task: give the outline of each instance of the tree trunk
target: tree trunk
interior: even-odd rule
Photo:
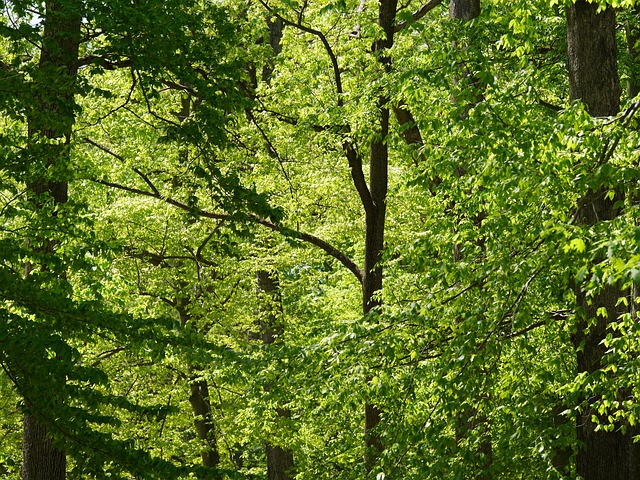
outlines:
[[[266,446],[267,462],[267,468],[268,480],[293,480],[294,476],[294,460],[292,451],[279,446],[275,446],[267,442]],[[288,410],[278,409],[278,416],[286,418],[290,418],[290,413]]]
[[[275,274],[265,270],[257,270],[256,275],[258,286],[258,294],[260,298],[260,314],[257,323],[260,337],[265,346],[273,344],[284,331],[284,327],[281,320],[282,313],[282,303],[278,278]],[[294,476],[294,460],[292,451],[267,442],[266,448],[268,480],[292,480]],[[292,413],[287,409],[277,408],[276,412],[279,418],[290,418]],[[270,389],[272,385],[268,384],[263,387],[266,392]]]
[[[389,132],[389,98],[383,94],[378,99],[379,124],[376,139],[370,144],[370,171],[369,180],[370,202],[364,204],[366,225],[364,265],[364,275],[362,285],[362,294],[363,314],[367,315],[382,304],[380,297],[383,281],[383,269],[381,263],[384,246],[384,236],[386,212],[386,200],[388,185],[388,152],[387,139]],[[374,42],[372,50],[379,55],[378,60],[388,73],[391,68],[391,60],[387,52],[393,46],[395,29],[395,20],[397,9],[397,0],[380,0],[379,7],[378,24],[384,33],[384,37]],[[377,429],[381,420],[381,411],[374,403],[368,402],[365,406],[365,424],[364,428],[365,444],[365,468],[367,472],[371,471],[384,447]]]
[[[609,116],[618,114],[621,90],[617,69],[616,28],[615,12],[611,7],[598,14],[596,5],[579,0],[567,9],[567,38],[570,96],[571,100],[582,100],[592,116]],[[630,431],[623,435],[618,424],[613,432],[597,431],[592,418],[596,413],[590,407],[595,399],[582,398],[587,407],[578,415],[576,427],[577,438],[581,445],[576,456],[577,474],[588,480],[627,480],[639,478],[640,457],[638,448],[633,442],[633,435]],[[605,349],[603,342],[607,334],[607,327],[626,311],[617,301],[626,294],[618,286],[606,285],[590,299],[578,285],[575,289],[578,324],[572,342],[577,353],[577,372],[591,374],[601,368]],[[606,190],[602,189],[596,192],[588,191],[578,209],[578,223],[587,226],[614,219],[619,213],[614,203],[623,196],[618,191],[613,201],[605,196]],[[606,316],[597,314],[600,309],[606,309]]]
[[[567,9],[567,39],[568,61],[570,96],[571,100],[579,100],[583,101],[591,115],[596,117],[614,115],[618,113],[619,109],[621,89],[617,69],[617,55],[615,31],[616,25],[615,13],[612,7],[597,14],[598,5],[594,3],[589,3],[585,0],[579,0]]]
[[[269,30],[269,43],[275,56],[281,53],[282,49],[281,41],[283,34],[283,27],[284,27],[282,19],[277,17],[272,19],[268,18],[267,23]],[[270,82],[273,71],[273,60],[268,59],[262,70],[262,81],[266,83]]]
[[[66,474],[66,457],[64,451],[58,449],[53,446],[48,436],[46,427],[38,422],[32,415],[25,415],[24,421],[22,479],[29,480],[53,480],[64,479]]]
[[[68,201],[68,187],[66,181],[46,178],[53,165],[63,165],[69,161],[68,146],[75,118],[74,94],[76,89],[77,66],[81,33],[81,4],[73,0],[67,2],[47,1],[39,63],[37,71],[34,76],[34,90],[33,107],[27,114],[29,138],[66,139],[65,145],[50,144],[41,149],[43,157],[33,159],[35,163],[43,165],[46,172],[42,177],[28,179],[28,187],[36,205],[41,205],[40,195],[45,194],[52,198],[56,206]],[[22,480],[63,480],[66,476],[66,457],[64,451],[54,448],[49,438],[46,425],[39,423],[36,417],[27,413],[24,419]],[[51,240],[44,238],[42,252],[55,253],[55,243]],[[32,265],[25,268],[27,276],[31,271]],[[61,277],[65,276],[62,272],[51,272]]]
[[[194,380],[190,385],[191,394],[189,399],[195,418],[194,423],[196,428],[198,439],[205,445],[205,449],[201,453],[202,462],[205,467],[215,468],[219,467],[220,459],[215,432],[215,427],[212,416],[212,410],[210,405],[208,383],[204,380]],[[221,475],[214,475],[213,479],[222,479]]]
[[[201,378],[202,367],[190,364],[189,368],[193,376],[190,382],[190,393],[189,401],[192,407],[192,411],[194,415],[194,425],[196,429],[197,437],[203,447],[201,454],[202,462],[203,466],[211,468],[218,468],[220,461],[220,457],[217,445],[217,440],[210,399],[210,395],[207,381]],[[187,307],[192,300],[187,297],[182,297],[175,300],[172,304],[179,314],[181,327],[185,327],[192,319]],[[217,479],[221,479],[222,475],[214,474],[212,478]]]
[[[480,0],[450,0],[449,5],[449,13],[451,18],[464,21],[469,21],[479,16],[481,12],[481,7]]]

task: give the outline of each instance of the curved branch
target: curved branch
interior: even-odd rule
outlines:
[[[337,104],[340,107],[344,107],[343,90],[339,65],[335,54],[325,35],[321,31],[305,26],[299,20],[297,23],[285,18],[268,5],[265,0],[258,0],[268,12],[281,20],[284,24],[318,37],[322,43],[330,59],[332,66],[336,84]],[[347,158],[350,167],[352,180],[362,202],[365,212],[370,213],[373,211],[374,207],[370,191],[367,185],[362,167],[362,160],[360,156],[349,139],[345,139],[342,143],[343,149]],[[348,134],[350,129],[348,125],[344,128]]]
[[[310,234],[276,224],[270,221],[249,213],[248,217],[257,223],[286,236],[296,238],[313,245],[319,248],[329,255],[337,260],[353,273],[361,284],[363,282],[364,274],[362,270],[354,261],[343,252],[327,242]]]
[[[364,274],[360,268],[350,257],[340,250],[327,242],[313,235],[283,226],[277,224],[253,214],[246,214],[246,218],[255,223],[259,224],[288,237],[296,238],[319,248],[332,257],[337,260],[350,271],[351,271],[361,284],[363,282]],[[194,214],[200,217],[219,220],[228,220],[234,218],[229,214],[217,213],[193,207],[169,197],[166,197],[158,193],[139,189],[115,183],[102,180],[91,180],[96,183],[158,200],[163,201],[177,208]]]
[[[285,18],[268,5],[264,0],[259,0],[260,4],[271,14],[278,18],[285,24],[318,37],[322,43],[330,59],[332,66],[336,83],[336,91],[338,95],[338,106],[343,106],[343,90],[340,71],[336,55],[335,54],[325,35],[321,31],[302,25],[301,21],[294,22]]]

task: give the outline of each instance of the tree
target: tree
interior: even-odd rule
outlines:
[[[237,95],[234,100],[235,80],[226,75],[226,62],[216,64],[217,70],[201,67],[202,53],[224,52],[231,33],[222,9],[216,6],[201,8],[192,2],[176,5],[167,11],[150,5],[133,7],[113,2],[102,4],[70,0],[40,4],[16,1],[6,5],[7,18],[2,30],[7,55],[2,60],[2,76],[6,86],[2,93],[2,109],[15,123],[14,131],[2,138],[9,157],[3,159],[3,169],[13,181],[12,188],[18,191],[26,187],[29,192],[25,212],[31,211],[36,220],[26,224],[34,233],[27,236],[31,251],[27,271],[33,280],[57,292],[62,286],[64,293],[58,299],[74,295],[68,278],[78,273],[69,268],[69,245],[78,240],[72,224],[82,217],[76,216],[81,201],[73,201],[67,207],[69,182],[87,175],[77,163],[77,137],[74,129],[86,98],[93,94],[107,98],[112,92],[99,88],[96,78],[108,70],[127,68],[131,72],[132,90],[139,86],[149,111],[153,110],[152,101],[165,86],[197,96],[201,105],[199,123],[201,127],[211,120],[207,133],[212,138],[221,138],[223,112],[237,107]],[[65,453],[59,448],[74,437],[49,430],[66,430],[64,415],[56,425],[54,413],[42,410],[44,403],[33,400],[38,388],[45,390],[51,386],[44,383],[38,387],[35,373],[33,381],[22,371],[19,376],[10,375],[25,398],[27,409],[25,420],[23,478],[65,478]],[[56,413],[74,408],[64,405],[67,387],[61,386],[71,359],[60,357],[61,367],[50,372],[56,383],[52,391],[60,391]],[[32,368],[38,363],[35,357],[15,366],[15,352],[5,351],[7,370]],[[68,337],[58,342],[62,353],[69,345],[73,328],[61,327]],[[17,225],[21,225],[20,212],[11,207]],[[194,27],[193,31],[183,30],[180,19]],[[176,125],[166,120],[163,125],[168,133]],[[220,91],[225,91],[226,102],[218,102]],[[59,254],[59,245],[66,245],[67,253]],[[49,332],[55,339],[59,335],[56,327]],[[20,132],[19,122],[26,124],[26,132]],[[71,349],[70,356],[77,360],[77,350]],[[217,29],[218,37],[209,34],[211,28]],[[44,353],[32,348],[31,353],[36,356]],[[127,104],[105,113],[104,118]],[[5,302],[16,302],[15,298],[5,297]],[[36,265],[42,274],[35,276]],[[46,332],[46,314],[42,318]],[[27,390],[25,381],[33,383]],[[87,442],[97,448],[96,442]]]
[[[43,196],[53,202],[52,217],[57,217],[60,205],[68,201],[68,184],[65,177],[59,175],[69,166],[69,145],[75,118],[74,96],[77,89],[77,69],[81,31],[80,3],[76,2],[55,3],[46,2],[41,47],[37,69],[34,73],[34,99],[26,116],[29,139],[37,144],[42,141],[41,157],[36,159],[40,167],[36,175],[27,179],[27,185],[35,199],[36,206],[43,206]],[[46,426],[30,413],[26,413],[24,420],[22,479],[26,480],[51,479],[65,479],[66,463],[65,453],[53,445]],[[34,242],[42,245],[34,248],[51,253],[55,252],[55,239],[41,237]],[[54,275],[64,278],[64,269],[57,269]],[[61,380],[54,377],[54,391]],[[27,265],[27,273],[33,268]],[[42,263],[40,268],[47,269]]]
[[[614,9],[580,0],[565,6],[541,0],[479,3],[475,1],[337,1],[185,2],[140,7],[114,2],[82,2],[76,80],[60,86],[56,101],[73,105],[70,130],[58,140],[30,133],[27,105],[39,105],[25,88],[40,65],[28,39],[38,45],[39,16],[6,26],[1,46],[2,154],[0,299],[0,360],[5,370],[0,389],[11,383],[49,433],[54,445],[67,451],[69,476],[171,478],[191,476],[292,478],[303,479],[402,478],[588,478],[614,459],[606,475],[633,479],[640,404],[636,373],[640,369],[636,296],[640,258],[637,154],[639,101],[620,99],[620,78],[633,78],[633,31],[615,33]],[[58,203],[49,195],[27,197],[22,153],[44,159],[55,148],[66,169],[51,171],[50,180],[69,184],[69,200]],[[17,445],[0,450],[0,468],[11,472]],[[47,405],[42,386],[61,378],[55,403]],[[632,1],[616,2],[619,18],[632,25]],[[0,423],[11,439],[16,427]],[[626,39],[626,55],[615,42]],[[24,279],[24,263],[34,266]]]
[[[618,115],[621,90],[617,67],[616,22],[614,8],[607,8],[600,12],[598,5],[579,0],[567,9],[567,46],[568,50],[570,99],[583,101],[590,114],[596,117],[608,117]],[[636,478],[640,461],[640,450],[634,443],[631,429],[628,433],[618,424],[613,432],[598,429],[593,419],[592,400],[582,398],[582,410],[577,419],[577,439],[585,445],[577,452],[577,473],[587,479]],[[601,285],[596,293],[587,293],[579,285],[576,289],[577,314],[580,319],[572,340],[577,353],[577,369],[579,374],[593,375],[605,366],[604,361],[606,350],[605,341],[610,325],[628,312],[628,304],[619,302],[621,298],[626,298],[629,294],[615,285]],[[611,221],[620,215],[620,200],[624,194],[617,186],[602,186],[596,189],[590,188],[580,201],[576,215],[579,223],[587,228],[602,222]],[[595,262],[603,261],[596,257]]]

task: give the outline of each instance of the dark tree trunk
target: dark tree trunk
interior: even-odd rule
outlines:
[[[220,461],[220,457],[217,442],[216,432],[210,400],[210,395],[207,381],[201,378],[202,367],[191,365],[189,367],[193,376],[190,382],[190,394],[189,401],[191,405],[194,416],[194,425],[196,429],[197,437],[203,447],[201,454],[202,462],[203,466],[211,468],[218,468]],[[187,297],[182,297],[175,300],[172,304],[179,314],[181,326],[183,327],[192,322],[191,315],[188,310],[189,304],[192,300]],[[212,478],[217,479],[221,479],[222,475],[214,474]]]
[[[585,446],[576,454],[577,473],[586,480],[633,480],[639,478],[640,459],[637,445],[633,443],[631,429],[625,434],[621,433],[619,424],[613,432],[596,431],[592,416],[598,413],[588,407],[577,417],[577,439]],[[623,293],[616,286],[606,286],[593,298],[592,302],[587,302],[586,295],[580,290],[576,291],[578,305],[584,312],[577,326],[577,332],[572,339],[577,350],[577,369],[579,373],[594,373],[602,366],[601,361],[606,349],[602,342],[606,336],[608,323],[614,320],[627,311],[622,304],[617,306],[618,300]],[[597,310],[601,308],[607,308],[608,319],[597,316]],[[595,324],[587,330],[588,319],[597,319]],[[585,345],[582,350],[577,348],[581,345]]]
[[[610,116],[619,113],[621,88],[617,70],[616,25],[615,11],[611,8],[597,14],[597,5],[580,0],[567,9],[567,38],[570,96],[571,100],[582,100],[592,116]],[[576,427],[577,438],[581,445],[576,456],[577,474],[588,480],[628,480],[640,478],[640,459],[638,446],[634,445],[631,431],[623,435],[618,424],[613,432],[596,431],[592,416],[598,414],[591,409],[594,399],[583,398],[584,410],[578,415]],[[577,372],[591,374],[601,368],[605,348],[602,343],[607,334],[607,326],[625,312],[623,305],[617,305],[619,298],[626,295],[618,286],[606,285],[590,299],[578,285],[575,290],[578,321],[577,330],[572,339],[577,355]],[[578,222],[586,227],[614,219],[619,213],[614,202],[622,198],[622,192],[617,192],[613,201],[605,197],[606,190],[602,189],[595,192],[589,190],[578,207]],[[607,311],[606,317],[597,314],[602,307]]]
[[[269,443],[266,444],[267,464],[267,468],[268,480],[292,480],[294,477],[294,460],[292,451],[278,446],[274,446]],[[290,414],[288,410],[281,410],[279,409],[277,413],[282,417],[289,418]]]
[[[66,457],[64,451],[55,448],[48,437],[47,428],[43,425],[37,422],[35,418],[31,415],[26,415],[24,419],[23,448],[23,453],[22,478],[28,480],[53,480],[64,479],[66,474]]]
[[[450,0],[449,5],[449,13],[451,18],[464,21],[469,21],[479,16],[481,12],[481,7],[480,0]]]
[[[606,116],[618,114],[619,109],[621,89],[617,69],[617,55],[615,29],[616,25],[615,13],[613,8],[607,8],[604,12],[597,13],[597,4],[588,2],[584,0],[579,0],[567,9],[567,40],[570,98],[574,100],[582,100],[592,116]]]
[[[281,40],[283,33],[283,23],[282,19],[277,17],[272,19],[267,19],[267,23],[269,30],[269,38],[268,40],[274,54],[276,57],[282,50]],[[273,70],[273,61],[267,59],[267,63],[263,66],[262,73],[262,81],[269,84]]]
[[[215,431],[215,425],[213,421],[211,405],[210,406],[208,383],[204,380],[196,380],[191,383],[190,388],[191,394],[189,399],[195,418],[194,423],[196,428],[198,439],[205,445],[205,449],[201,453],[202,462],[205,467],[215,468],[219,467],[220,459]],[[222,476],[215,475],[213,478],[221,479]]]
[[[382,94],[378,99],[379,122],[376,138],[370,145],[370,173],[369,180],[370,202],[364,202],[366,224],[364,273],[362,285],[362,294],[363,314],[367,315],[381,305],[380,295],[383,283],[383,269],[381,263],[384,246],[384,238],[388,181],[388,152],[387,139],[389,132],[389,98]],[[397,0],[380,0],[379,7],[378,23],[384,33],[384,37],[375,42],[372,48],[373,52],[378,54],[378,60],[387,72],[391,70],[391,60],[387,52],[394,44],[395,22],[397,7]],[[378,430],[381,419],[381,411],[374,403],[370,402],[365,405],[365,468],[367,472],[371,471],[384,448]]]
[[[260,309],[257,324],[260,337],[265,346],[273,344],[284,331],[284,326],[282,322],[282,303],[278,278],[275,274],[265,270],[258,270],[256,274]],[[292,451],[267,442],[266,447],[268,480],[292,480],[294,476],[294,459]],[[279,418],[290,418],[292,413],[287,409],[277,408],[276,412]],[[267,391],[273,386],[268,384],[263,387]]]
[[[37,71],[34,76],[34,95],[32,107],[27,114],[28,131],[30,138],[65,139],[64,145],[48,145],[41,149],[42,156],[34,159],[35,163],[44,167],[42,176],[28,179],[28,186],[36,205],[40,205],[40,195],[49,195],[57,206],[68,201],[67,181],[47,178],[49,170],[58,165],[63,165],[69,161],[68,147],[75,118],[74,94],[76,90],[77,66],[81,33],[81,4],[73,0],[67,2],[47,1],[39,63]],[[65,452],[54,447],[49,439],[46,425],[39,423],[35,416],[27,413],[24,420],[22,480],[63,480],[66,476],[66,459]],[[42,238],[43,252],[54,253],[56,247],[52,239]],[[63,278],[65,272],[50,272]],[[32,267],[27,265],[26,274],[30,273]]]

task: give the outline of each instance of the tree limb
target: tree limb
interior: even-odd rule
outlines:
[[[347,255],[343,252],[327,242],[313,235],[293,229],[277,224],[253,214],[249,213],[245,217],[253,222],[261,225],[289,237],[296,238],[313,245],[319,248],[332,257],[341,263],[362,283],[364,277],[364,273],[356,263]],[[185,211],[190,212],[200,217],[219,220],[228,220],[233,217],[229,214],[225,214],[212,212],[198,208],[194,208],[184,203],[157,193],[139,189],[103,180],[91,180],[96,183],[131,193],[148,197],[163,201],[175,207]]]
[[[399,32],[405,28],[405,27],[414,22],[417,21],[423,17],[430,11],[437,6],[442,3],[443,0],[430,0],[425,4],[413,13],[411,19],[402,21],[398,23],[395,27],[395,32]]]

